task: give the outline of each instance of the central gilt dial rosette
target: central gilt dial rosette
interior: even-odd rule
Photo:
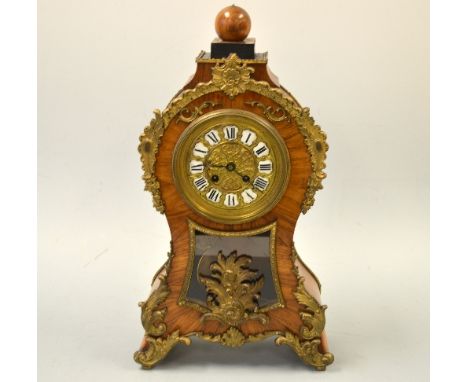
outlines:
[[[223,109],[206,114],[192,122],[186,129],[177,143],[173,157],[173,175],[177,188],[191,208],[212,220],[228,223],[239,223],[251,220],[270,211],[280,199],[288,184],[290,167],[288,152],[284,142],[274,127],[264,119],[253,113],[236,109]]]

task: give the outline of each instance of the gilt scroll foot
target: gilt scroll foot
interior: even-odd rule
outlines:
[[[312,366],[319,371],[324,371],[327,365],[330,365],[334,359],[333,353],[321,353],[319,349],[321,342],[320,338],[316,338],[311,340],[305,340],[301,341],[297,336],[287,331],[284,336],[276,337],[275,343],[278,345],[286,344],[290,346],[303,361],[308,365]]]
[[[134,360],[145,368],[148,369],[154,367],[159,362],[166,357],[173,347],[179,343],[183,343],[187,346],[191,344],[191,339],[184,336],[179,336],[179,331],[176,331],[165,338],[159,337],[160,338],[149,337],[145,337],[142,349],[134,353]]]

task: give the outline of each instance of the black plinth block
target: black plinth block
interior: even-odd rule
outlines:
[[[216,37],[211,44],[211,58],[227,58],[231,53],[235,53],[239,58],[244,59],[255,59],[255,38],[248,38],[241,42],[227,42],[220,39]]]

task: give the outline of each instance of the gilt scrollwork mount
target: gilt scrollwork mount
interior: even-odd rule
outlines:
[[[273,336],[277,336],[274,342],[278,345],[289,345],[303,361],[317,370],[325,370],[326,366],[331,364],[334,359],[333,354],[321,351],[321,336],[325,326],[325,305],[321,305],[305,288],[304,279],[300,276],[297,266],[294,265],[293,271],[297,278],[297,287],[294,293],[296,300],[304,308],[299,313],[303,324],[298,335],[287,331],[268,331],[251,335],[245,335],[236,326],[243,321],[258,318],[251,315],[242,315],[240,319],[237,310],[233,317],[226,317],[228,309],[223,312],[210,313],[212,318],[219,320],[228,326],[227,330],[221,334],[194,332],[182,335],[177,330],[166,334],[167,326],[164,321],[168,309],[165,302],[170,293],[167,281],[167,275],[170,271],[173,254],[172,249],[162,271],[158,273],[159,286],[153,291],[145,302],[140,303],[142,324],[145,330],[144,344],[134,355],[134,360],[146,368],[151,368],[166,357],[172,348],[179,343],[190,346],[191,342],[190,337],[195,336],[206,341],[220,344],[229,347],[239,347],[247,343],[255,342]],[[227,293],[219,280],[226,276],[226,270],[229,269],[229,279],[234,280],[253,281],[258,283],[260,277],[248,267],[250,263],[246,257],[231,254],[227,256],[219,254],[216,262],[212,269],[218,277],[213,288],[209,282],[207,297],[215,290],[221,295]],[[249,305],[253,295],[258,292],[258,284],[248,291],[247,306],[255,307],[255,302]],[[298,256],[294,246],[292,252],[292,258],[295,262]]]
[[[146,190],[152,193],[154,206],[158,212],[165,213],[165,207],[160,194],[160,184],[155,174],[155,167],[159,144],[167,127],[174,117],[178,116],[177,123],[187,123],[194,117],[202,115],[205,109],[216,106],[211,104],[203,104],[191,112],[186,108],[193,101],[208,94],[221,91],[231,98],[248,91],[265,96],[278,105],[276,109],[270,109],[259,102],[250,105],[263,108],[268,118],[272,121],[276,119],[293,120],[303,137],[307,148],[312,166],[312,172],[309,178],[306,192],[301,207],[302,213],[306,213],[314,203],[315,192],[322,188],[322,182],[326,175],[324,171],[327,150],[326,135],[311,117],[309,108],[301,108],[293,98],[281,88],[272,87],[268,82],[255,80],[249,77],[255,69],[232,53],[228,58],[218,61],[212,69],[213,77],[211,81],[204,83],[198,83],[194,88],[185,90],[171,101],[164,111],[155,110],[153,118],[140,137],[139,151],[141,159]]]
[[[180,110],[179,115],[179,116],[176,121],[176,122],[180,122],[181,121],[186,123],[190,123],[203,114],[206,109],[211,108],[216,108],[214,107],[221,105],[218,103],[210,101],[205,101],[207,102],[203,102],[200,106],[195,106],[191,109],[187,107]]]
[[[160,272],[155,277],[159,284],[152,292],[147,300],[139,303],[141,310],[141,319],[142,325],[145,330],[144,342],[139,350],[134,353],[134,360],[145,368],[150,368],[165,358],[172,348],[179,343],[190,345],[191,341],[189,337],[180,335],[178,330],[167,334],[167,326],[164,321],[167,314],[167,308],[164,303],[169,295],[170,291],[167,281],[167,276],[170,270],[173,253],[171,244],[171,250],[168,254],[168,259]]]

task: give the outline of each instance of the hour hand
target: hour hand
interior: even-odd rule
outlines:
[[[225,166],[227,165],[217,164],[213,164],[209,162],[207,163],[207,167],[223,168],[227,167]]]

